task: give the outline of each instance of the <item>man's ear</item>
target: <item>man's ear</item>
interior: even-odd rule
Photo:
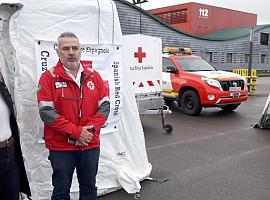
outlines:
[[[59,58],[59,51],[57,47],[56,52]]]

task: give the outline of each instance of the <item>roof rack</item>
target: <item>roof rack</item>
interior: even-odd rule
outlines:
[[[171,47],[166,47],[163,49],[163,53],[172,54],[184,54],[191,55],[191,51],[192,52],[191,48],[187,48]]]

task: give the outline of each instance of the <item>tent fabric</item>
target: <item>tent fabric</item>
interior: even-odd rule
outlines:
[[[24,154],[25,162],[33,196],[32,198],[36,200],[41,199],[48,200],[52,191],[51,176],[52,172],[50,164],[48,160],[48,151],[43,144],[38,143],[38,133],[43,124],[39,118],[36,99],[37,81],[34,43],[35,39],[41,39],[54,42],[60,33],[66,31],[71,31],[77,34],[82,44],[112,44],[121,45],[122,36],[117,12],[113,1],[109,0],[83,0],[79,1],[53,0],[47,0],[45,4],[43,0],[24,0],[22,8],[11,16],[3,31],[1,38],[1,48],[5,58],[0,57],[1,62],[6,62],[6,70],[10,70],[14,72],[10,76],[10,87],[14,87],[15,105],[16,103],[18,121],[21,133],[22,150]],[[97,179],[98,195],[102,195],[116,190],[123,187],[129,193],[134,193],[140,190],[140,181],[148,177],[151,173],[152,167],[148,160],[146,152],[144,136],[134,95],[132,92],[131,84],[125,75],[125,70],[123,67],[123,99],[118,130],[113,132],[101,135],[101,154]],[[78,185],[75,174],[71,190],[71,198],[78,199]]]

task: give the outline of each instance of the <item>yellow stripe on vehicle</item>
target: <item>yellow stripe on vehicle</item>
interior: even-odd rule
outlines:
[[[165,94],[167,94],[177,97],[178,95],[178,93],[176,92],[171,91],[173,90],[163,90],[161,91]]]

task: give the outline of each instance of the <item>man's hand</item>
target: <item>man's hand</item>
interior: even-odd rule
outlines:
[[[82,129],[81,133],[75,144],[77,146],[85,146],[87,145],[91,142],[93,135],[94,134],[88,131],[89,129],[91,130],[94,126],[92,125],[90,126],[83,126]]]

